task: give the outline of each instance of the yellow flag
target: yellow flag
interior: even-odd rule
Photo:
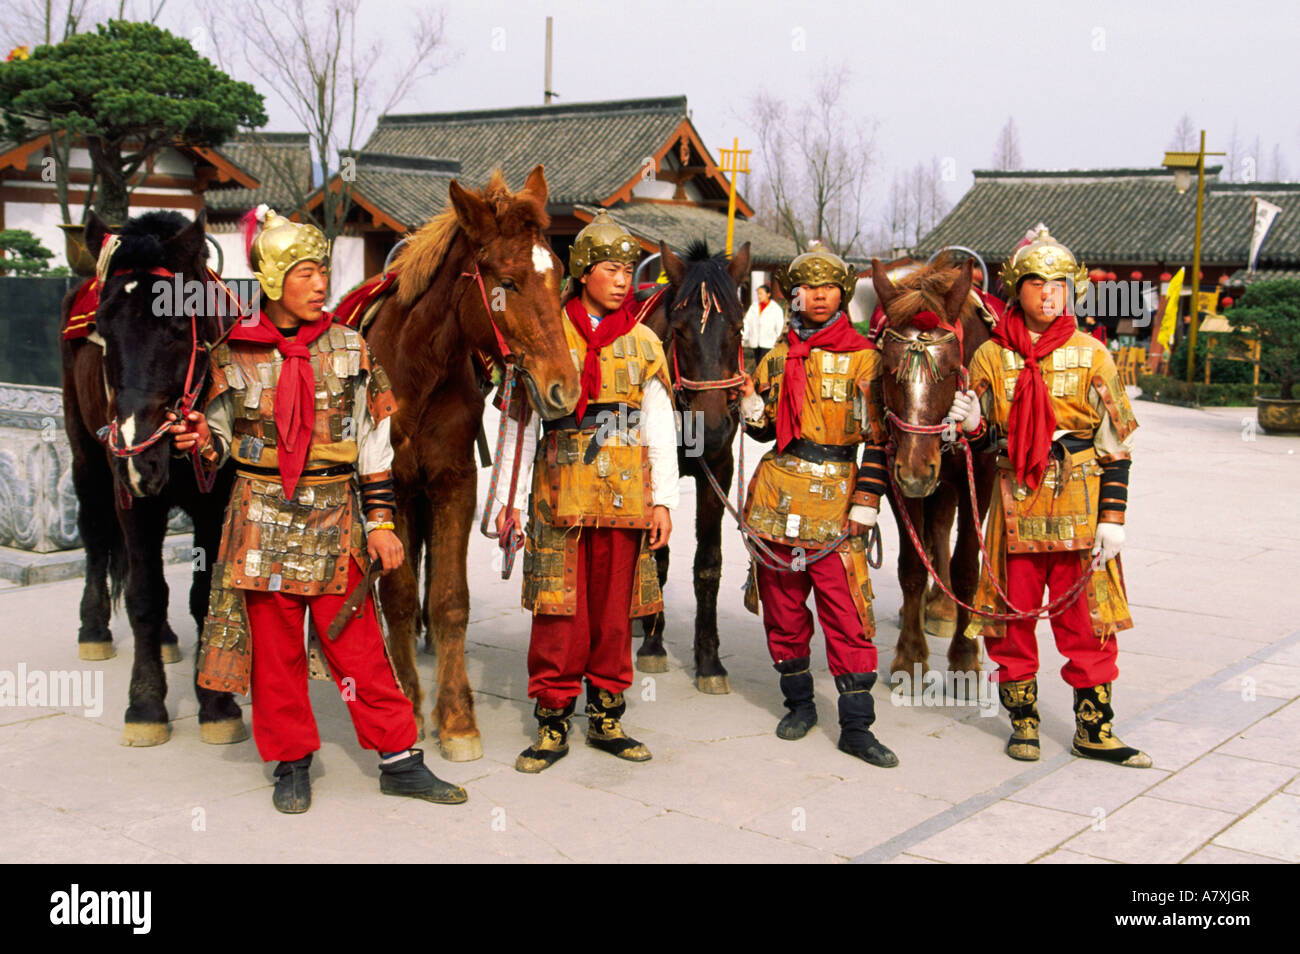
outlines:
[[[1164,349],[1169,350],[1174,336],[1185,269],[1181,267],[1169,283],[1167,295],[1167,303],[1158,334],[1157,339]]]

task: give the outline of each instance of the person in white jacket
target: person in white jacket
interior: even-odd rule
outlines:
[[[776,342],[785,325],[785,315],[782,309],[771,297],[770,286],[763,284],[756,289],[755,299],[745,315],[742,333],[742,345],[746,350],[750,369],[755,368]]]

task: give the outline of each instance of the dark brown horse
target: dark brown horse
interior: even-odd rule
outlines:
[[[72,449],[72,476],[79,504],[78,522],[87,558],[78,641],[81,659],[112,658],[110,574],[116,596],[125,580],[125,604],[136,644],[122,744],[143,746],[163,743],[170,737],[163,662],[180,659],[176,635],[167,623],[168,587],[163,575],[162,547],[170,509],[180,507],[193,519],[195,555],[188,607],[200,630],[207,611],[212,564],[217,554],[224,508],[230,494],[234,471],[226,467],[209,493],[200,491],[190,459],[173,457],[170,435],[158,433],[189,383],[201,395],[208,368],[206,346],[221,334],[225,307],[218,315],[213,294],[179,295],[176,291],[207,280],[203,215],[193,224],[176,212],[154,212],[131,219],[123,229],[102,287],[93,337],[61,342],[65,426]],[[232,694],[197,687],[201,740],[214,743],[237,742],[248,736]],[[85,228],[88,248],[99,251],[108,230],[92,212]],[[119,447],[134,453],[112,457],[96,435],[111,424]],[[72,298],[64,299],[65,321]]]
[[[970,612],[956,606],[936,587],[926,605],[927,571],[904,526],[904,511],[922,541],[939,576],[959,599],[969,604],[975,596],[980,556],[976,525],[983,523],[993,485],[994,455],[977,452],[974,467],[978,513],[973,516],[965,458],[959,450],[943,452],[942,435],[911,430],[941,424],[976,349],[991,336],[984,304],[971,287],[972,263],[969,259],[959,269],[943,258],[892,283],[880,263],[873,259],[873,285],[888,320],[879,342],[883,363],[881,380],[883,406],[896,418],[887,425],[896,447],[892,463],[893,483],[889,496],[900,533],[898,575],[904,598],[900,635],[890,672],[913,675],[917,663],[924,669],[928,660],[924,617],[955,620],[947,661],[951,672],[973,672],[979,668],[977,641],[964,636]],[[954,518],[959,522],[956,545],[950,556],[950,535]],[[917,320],[926,311],[942,320],[937,327],[934,319]]]
[[[477,759],[483,754],[465,664],[464,644],[469,613],[467,566],[468,539],[475,512],[477,475],[473,449],[484,411],[484,390],[473,360],[475,350],[500,361],[499,331],[519,368],[533,408],[545,420],[571,413],[579,393],[578,373],[565,341],[559,295],[562,269],[545,238],[548,186],[538,165],[517,194],[509,191],[499,173],[477,194],[450,183],[450,206],[415,233],[393,262],[398,284],[364,333],[380,365],[388,372],[399,407],[391,426],[398,508],[396,522],[409,561],[382,580],[381,595],[397,672],[420,720],[424,705],[414,657],[418,629],[424,628],[427,646],[437,653],[437,698],[432,712],[443,757],[457,761]],[[424,566],[424,605],[419,599],[421,561]]]
[[[678,456],[681,475],[696,478],[696,545],[694,565],[696,608],[694,647],[696,689],[714,695],[730,692],[726,669],[720,661],[717,622],[717,598],[721,574],[721,531],[724,505],[706,479],[705,469],[711,472],[724,492],[730,490],[734,469],[733,445],[739,421],[739,393],[737,387],[717,387],[740,373],[740,347],[743,313],[737,289],[749,276],[750,250],[747,242],[728,264],[723,254],[711,255],[704,241],[691,244],[684,262],[661,243],[662,265],[672,287],[645,322],[663,341],[681,427]],[[663,642],[665,617],[663,611],[644,620],[644,641],[637,654],[637,668],[644,672],[666,672],[668,668]],[[661,586],[667,578],[669,547],[655,550]]]

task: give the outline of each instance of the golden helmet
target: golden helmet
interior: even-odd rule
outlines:
[[[275,302],[281,298],[285,276],[296,265],[305,261],[328,262],[330,248],[326,237],[317,226],[306,223],[297,223],[281,216],[273,210],[267,210],[263,226],[254,239],[249,250],[249,263],[267,298]]]
[[[587,268],[602,261],[612,261],[633,265],[641,255],[640,243],[612,219],[604,209],[596,213],[596,217],[577,234],[569,255],[569,273],[575,281],[581,278]]]
[[[1061,280],[1074,280],[1076,298],[1085,294],[1088,277],[1087,269],[1077,261],[1069,249],[1051,237],[1047,229],[1043,226],[1032,241],[1018,248],[1003,267],[999,276],[1011,301],[1015,301],[1020,281],[1029,276],[1036,276],[1048,281]]]
[[[775,278],[785,296],[792,299],[795,287],[802,285],[813,287],[832,283],[842,290],[841,309],[846,310],[856,288],[857,278],[855,269],[825,247],[819,246],[797,256],[789,265],[776,269]]]

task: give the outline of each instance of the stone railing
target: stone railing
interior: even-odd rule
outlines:
[[[71,477],[71,451],[64,429],[61,389],[52,387],[0,383],[0,546],[41,553],[81,547],[77,524],[78,505]],[[190,527],[187,516],[174,510],[168,524],[172,533]]]

